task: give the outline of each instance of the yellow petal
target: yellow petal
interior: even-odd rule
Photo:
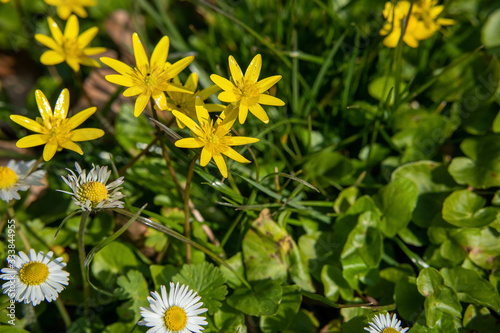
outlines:
[[[137,33],[133,33],[133,46],[134,54],[136,61],[136,67],[140,70],[142,71],[149,67],[149,62],[144,48],[141,42]]]
[[[210,122],[210,117],[208,112],[204,106],[204,104],[202,100],[198,97],[197,97],[195,101],[196,114],[197,116],[198,122],[201,126],[202,123]]]
[[[83,152],[81,148],[75,143],[71,141],[67,140],[62,143],[61,144],[61,145],[63,148],[71,150],[76,152],[80,154],[81,155],[83,155]]]
[[[44,127],[39,123],[33,120],[23,116],[17,115],[11,115],[10,118],[11,120],[20,125],[34,132],[41,133],[43,133],[44,129]]]
[[[196,90],[198,83],[198,75],[195,73],[191,73],[188,77],[184,86],[188,89],[194,92]]]
[[[175,83],[169,83],[164,90],[170,92],[177,92],[189,94],[193,94],[193,92],[186,88],[182,86],[174,84]]]
[[[97,67],[99,68],[101,67],[98,61],[94,59],[89,57],[81,57],[79,60],[82,65],[93,67]]]
[[[119,73],[123,75],[128,76],[132,75],[133,71],[131,67],[122,62],[112,58],[106,57],[101,57],[100,60],[102,62],[113,69]]]
[[[79,72],[80,68],[79,58],[71,57],[66,59],[66,63],[72,68],[75,73]]]
[[[227,136],[223,138],[221,138],[220,142],[224,144],[229,146],[233,146],[244,145],[257,142],[261,140],[255,138],[239,136]]]
[[[209,163],[212,158],[212,153],[211,149],[208,148],[210,147],[205,146],[202,150],[200,158],[200,165],[204,167],[205,166]]]
[[[42,91],[40,90],[36,90],[35,95],[38,108],[43,120],[46,121],[50,121],[52,117],[52,110],[50,105],[46,97]]]
[[[221,104],[205,104],[205,108],[206,108],[208,112],[220,112],[224,110],[224,106]]]
[[[172,114],[186,126],[197,136],[199,137],[203,136],[203,133],[200,128],[196,122],[186,115],[178,111],[173,110],[175,111],[172,111]]]
[[[71,15],[68,20],[67,19],[66,26],[64,32],[64,37],[69,40],[77,40],[79,32],[79,23],[77,18],[76,15]]]
[[[259,77],[262,65],[262,59],[260,54],[257,54],[252,60],[247,69],[245,73],[245,81],[253,82],[253,83],[257,82],[258,78]]]
[[[137,117],[143,112],[147,105],[151,96],[149,93],[144,93],[140,95],[139,95],[136,100],[134,110],[134,116]]]
[[[197,138],[185,138],[183,139],[178,140],[175,142],[175,146],[181,148],[200,148],[206,145],[205,144],[202,140],[201,140]]]
[[[260,105],[261,104],[254,104],[256,105],[249,106],[249,108],[250,112],[258,118],[258,119],[267,124],[269,121],[269,119],[266,112],[265,111]]]
[[[58,44],[53,39],[48,36],[41,34],[36,34],[35,37],[36,40],[47,47],[48,47],[55,50],[59,48]]]
[[[165,71],[168,78],[172,78],[176,76],[183,70],[194,60],[194,56],[190,56],[182,59],[178,61],[172,65]]]
[[[48,22],[49,28],[54,39],[57,44],[62,45],[63,37],[63,35],[60,29],[54,20],[50,17],[47,18]]]
[[[441,18],[437,19],[437,24],[443,26],[451,25],[455,24],[455,20],[446,18]]]
[[[204,100],[208,99],[208,98],[221,89],[220,87],[216,85],[212,85],[212,86],[206,88],[198,92],[197,95]]]
[[[104,47],[89,47],[91,48],[86,48],[82,50],[84,55],[90,56],[102,53],[106,51],[106,48]]]
[[[270,95],[266,94],[260,94],[259,97],[258,103],[266,105],[281,106],[285,105],[285,103],[280,99]]]
[[[96,27],[92,27],[84,32],[79,36],[78,37],[78,47],[79,45],[80,49],[83,49],[88,46],[93,39],[97,34],[98,32],[98,28]]]
[[[397,45],[399,41],[401,34],[401,30],[399,29],[394,29],[385,39],[384,37],[383,43],[386,47],[393,48],[395,48]]]
[[[218,86],[222,89],[227,91],[231,91],[234,89],[236,89],[236,87],[233,83],[226,79],[218,75],[214,74],[213,73],[210,77],[211,80]]]
[[[152,95],[153,100],[154,100],[156,105],[159,109],[160,110],[166,110],[167,108],[167,100],[165,94],[162,92],[160,92],[157,94]]]
[[[161,68],[165,65],[167,58],[169,50],[169,38],[166,36],[164,36],[157,45],[154,50],[151,57],[151,70],[153,70],[157,68]]]
[[[63,54],[57,52],[52,50],[47,50],[49,51],[44,52],[41,57],[40,60],[41,63],[47,66],[50,65],[54,65],[59,64],[65,61],[65,58]]]
[[[91,107],[80,112],[68,119],[67,125],[72,129],[74,129],[80,125],[86,120],[93,114],[96,112],[96,107]]]
[[[224,178],[227,178],[228,174],[227,173],[227,167],[223,157],[221,154],[215,154],[214,153],[213,158],[219,170]]]
[[[217,130],[216,133],[219,137],[226,135],[230,130],[237,118],[238,117],[239,109],[234,107],[233,105],[228,105],[221,114],[217,122],[219,125]],[[223,119],[222,121],[220,120]]]
[[[63,20],[67,20],[70,14],[71,14],[71,10],[69,7],[65,6],[58,6],[57,9],[57,13],[59,17]]]
[[[266,91],[278,82],[282,77],[281,75],[276,75],[264,79],[258,82],[257,84],[259,93],[262,93]]]
[[[229,67],[233,81],[237,83],[241,83],[243,78],[243,74],[241,69],[237,62],[236,61],[233,56],[229,56]]]
[[[242,163],[251,163],[251,162],[233,149],[229,147],[226,147],[228,148],[221,153],[236,161]]]
[[[248,113],[248,106],[245,104],[240,104],[239,107],[239,120],[240,124],[243,124],[246,120]]]
[[[128,97],[130,97],[138,95],[142,93],[144,91],[138,86],[135,86],[128,88],[123,92],[123,96]]]
[[[238,101],[238,99],[232,91],[222,91],[218,96],[219,100],[223,101],[221,102],[232,103]]]
[[[79,142],[80,141],[87,141],[96,139],[102,137],[105,133],[103,130],[94,128],[84,128],[80,129],[77,129],[71,132],[71,141]]]
[[[86,10],[81,6],[75,6],[71,9],[80,17],[85,18],[88,16]]]
[[[70,98],[68,89],[64,88],[61,92],[56,103],[54,110],[54,117],[55,119],[59,119],[61,120],[66,118],[68,109],[69,107],[69,100]]]
[[[136,84],[132,79],[131,77],[117,74],[113,74],[109,75],[106,75],[105,77],[107,81],[120,85],[128,87],[132,87],[136,85]]]
[[[53,139],[46,144],[43,151],[43,157],[45,161],[49,161],[55,154],[57,150],[58,146],[57,141]]]
[[[35,134],[24,137],[17,141],[16,146],[19,148],[27,148],[41,145],[47,143],[49,137],[48,135],[40,134]]]
[[[418,41],[412,34],[405,33],[404,37],[403,35],[403,40],[406,44],[412,48],[414,48],[418,47],[419,42]]]

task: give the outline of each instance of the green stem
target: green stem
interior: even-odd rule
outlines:
[[[420,270],[424,268],[428,268],[429,266],[422,258],[408,248],[404,242],[403,242],[398,238],[393,238],[392,240],[396,242],[397,244],[401,249],[407,256],[418,268]]]
[[[173,230],[166,227],[147,218],[140,216],[136,220],[146,225],[164,233],[193,247],[198,249],[203,252],[209,256],[217,263],[225,267],[235,275],[247,288],[251,289],[251,287],[247,281],[237,273],[234,269],[215,253],[201,245],[187,238]],[[134,216],[134,213],[130,212],[127,210],[120,208],[115,208],[114,211],[123,215],[130,217]]]
[[[82,277],[82,281],[84,293],[84,311],[85,317],[89,312],[89,301],[90,291],[88,282],[85,275],[85,271],[84,266],[86,255],[85,251],[84,236],[85,225],[90,214],[88,211],[84,211],[82,215],[78,233],[78,250],[80,262],[80,266]]]
[[[146,154],[153,145],[158,141],[160,137],[160,133],[157,133],[154,139],[149,143],[145,149],[144,149],[130,161],[123,167],[120,170],[118,174],[119,176],[123,176],[127,169],[133,166],[142,156]]]
[[[62,318],[66,328],[66,331],[71,325],[71,319],[63,303],[60,298],[56,299],[55,303]]]
[[[196,162],[198,158],[197,153],[193,158],[190,164],[186,180],[186,183],[184,193],[184,230],[186,238],[191,239],[190,213],[189,203],[190,193],[190,187],[193,175]],[[191,245],[186,242],[186,260],[187,264],[191,264]]]

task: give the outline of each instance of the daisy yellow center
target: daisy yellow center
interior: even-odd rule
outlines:
[[[108,191],[105,185],[100,182],[96,181],[92,181],[87,183],[86,183],[81,186],[79,192],[79,196],[82,201],[90,200],[92,206],[95,206],[102,201],[108,199]]]
[[[5,189],[9,188],[14,185],[15,185],[18,180],[18,177],[16,173],[11,169],[7,167],[0,167],[0,189]]]
[[[390,328],[386,328],[381,332],[384,333],[399,333],[399,331],[393,328],[392,328],[388,327]]]
[[[172,306],[165,312],[164,319],[165,326],[170,330],[175,332],[181,330],[185,328],[187,323],[187,316],[185,311],[180,307],[176,306]]]
[[[38,262],[31,262],[24,265],[20,272],[20,279],[24,284],[29,285],[38,285],[44,282],[47,278],[49,274],[48,265]]]

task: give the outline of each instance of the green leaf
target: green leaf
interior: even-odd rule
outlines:
[[[487,308],[473,305],[474,304],[470,304],[465,311],[464,316],[463,325],[467,332],[475,332],[484,333],[495,332],[498,328],[498,321],[490,312]]]
[[[441,163],[437,163],[433,161],[419,161],[406,164],[396,169],[392,174],[391,179],[395,180],[399,178],[405,178],[411,180],[417,186],[418,198],[415,209],[412,214],[412,221],[420,227],[428,227],[436,216],[441,214],[442,207],[444,199],[457,187],[457,185],[446,169]]]
[[[115,135],[116,139],[121,146],[132,155],[136,155],[152,141],[154,137],[153,133],[154,133],[153,129],[147,120],[145,116],[138,117],[134,117],[133,105],[131,104],[125,103],[121,105],[121,109],[118,113],[115,121],[116,123],[116,131]]]
[[[240,332],[245,326],[245,316],[242,312],[238,311],[224,303],[217,311],[214,316],[214,322],[219,332]]]
[[[130,269],[137,269],[140,267],[140,263],[133,252],[129,247],[118,241],[114,241],[97,252],[92,263],[92,271],[95,277],[106,287],[110,289],[112,288],[116,280],[116,276]]]
[[[348,208],[352,206],[355,202],[359,194],[359,189],[356,187],[349,187],[344,189],[339,193],[339,194],[335,200],[333,205],[334,209],[337,214],[344,213],[346,212]]]
[[[490,282],[484,279],[475,271],[461,267],[455,267],[451,268],[442,268],[441,273],[445,279],[445,283],[455,289],[458,294],[460,301],[474,304],[480,306],[485,306],[490,308],[496,312],[500,311],[500,298],[497,292]]]
[[[323,284],[325,297],[335,302],[337,302],[340,296],[345,300],[353,300],[353,291],[347,282],[343,277],[341,268],[326,264],[323,267],[321,273],[321,280]]]
[[[263,315],[267,316],[271,316],[277,313],[282,297],[282,288],[278,281],[270,280],[265,280],[261,281],[257,281],[251,282],[252,290],[245,288],[237,288],[232,295],[228,297],[227,302],[228,304],[246,314],[253,316],[259,316]]]
[[[155,287],[155,289],[159,290],[160,289],[160,285],[165,285],[169,282],[172,281],[173,276],[179,272],[178,268],[172,265],[151,265],[149,266],[151,274],[151,275],[153,279]]]
[[[207,262],[203,262],[195,265],[184,265],[179,273],[172,277],[172,281],[188,285],[190,289],[192,289],[197,292],[208,311],[209,314],[213,315],[221,305],[227,293],[226,279],[219,269],[212,264]]]
[[[498,33],[500,30],[500,9],[498,9],[492,13],[488,15],[486,23],[482,26],[481,33],[481,41],[487,48],[491,48],[500,47],[500,37]]]
[[[129,300],[122,304],[117,308],[117,312],[124,321],[135,322],[141,318],[140,307],[148,307],[149,303],[147,300],[147,296],[149,295],[149,291],[147,283],[142,273],[136,270],[129,270],[126,276],[118,276],[117,283],[120,288],[115,290],[115,294],[122,300]]]
[[[445,199],[442,212],[443,219],[453,225],[460,227],[483,227],[495,221],[498,211],[495,207],[490,207],[482,208],[486,205],[486,200],[480,196],[468,190],[459,190],[461,191],[456,191],[451,194]]]
[[[386,100],[392,89],[390,100],[391,105],[394,101],[394,97],[395,91],[394,92],[395,81],[395,77],[391,76],[384,75],[379,77],[371,79],[368,87],[368,91],[370,95],[374,98],[378,100]],[[399,87],[399,94],[405,89],[406,85],[403,81]]]
[[[102,322],[99,317],[97,317],[92,320],[88,317],[80,317],[75,321],[73,322],[69,328],[68,327],[67,333],[90,333],[99,332],[103,330],[104,326]]]
[[[417,279],[417,284],[418,290],[420,294],[426,297],[434,295],[437,290],[440,286],[444,285],[444,279],[441,275],[435,268],[430,267],[428,268],[424,268],[420,273]]]
[[[280,332],[289,327],[294,317],[299,310],[302,300],[302,296],[300,292],[300,287],[295,285],[291,285],[282,287],[282,298],[277,313],[272,316],[262,316],[260,320],[260,325],[262,332],[267,333]]]
[[[396,282],[394,296],[396,307],[400,316],[404,319],[408,321],[415,321],[415,314],[420,312],[425,300],[423,296],[419,293],[414,279],[407,277],[400,279]]]
[[[471,186],[475,188],[487,188],[500,186],[500,134],[493,134],[481,137],[468,138],[463,141],[460,146],[462,150],[467,157],[457,157],[453,159],[449,167],[449,172],[457,183]]]
[[[383,215],[380,228],[384,235],[388,237],[393,237],[401,230],[405,228],[411,220],[412,212],[416,205],[418,196],[417,187],[413,181],[405,178],[397,178],[381,189],[375,199],[376,202]]]

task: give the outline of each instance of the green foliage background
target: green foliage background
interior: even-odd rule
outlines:
[[[251,284],[250,290],[225,267],[217,268],[203,251],[193,249],[192,266],[185,265],[185,244],[151,228],[135,237],[127,233],[98,252],[91,265],[90,281],[110,294],[91,291],[92,317],[82,316],[82,284],[76,245],[79,217],[69,219],[54,241],[54,234],[63,218],[75,208],[69,197],[54,190],[66,188],[60,177],[76,160],[88,169],[91,164],[111,165],[110,155],[119,170],[153,139],[156,131],[145,115],[134,119],[132,105],[113,94],[87,126],[104,128],[107,133],[101,140],[83,143],[84,156],[64,151],[47,164],[49,188],[27,207],[22,200],[15,205],[16,216],[26,230],[30,244],[38,250],[54,249],[68,261],[71,283],[60,296],[73,321],[67,332],[140,332],[146,332],[145,327],[135,327],[149,292],[171,281],[185,283],[199,292],[208,310],[206,332],[361,332],[376,311],[395,311],[411,332],[495,332],[500,324],[500,128],[499,103],[500,3],[493,1],[444,0],[446,16],[457,22],[416,47],[385,48],[379,35],[384,1],[360,0],[228,1],[108,0],[89,10],[89,18],[81,21],[82,30],[96,24],[101,30],[93,45],[118,49],[106,33],[106,21],[118,8],[127,11],[133,31],[137,31],[149,51],[164,34],[171,38],[170,61],[192,53],[197,57],[188,70],[199,73],[201,86],[210,85],[209,74],[216,73],[228,77],[227,57],[232,54],[244,69],[257,52],[263,55],[262,77],[279,74],[283,76],[273,93],[287,103],[284,107],[266,107],[271,120],[266,126],[252,116],[238,132],[261,139],[250,147],[258,160],[249,165],[229,164],[230,177],[222,183],[215,165],[196,167],[190,198],[206,221],[192,220],[193,240],[216,253]],[[33,33],[47,33],[46,16],[56,14],[41,1],[21,1],[24,16],[21,21],[12,3],[0,6],[0,50],[21,56],[36,69],[36,81],[31,90],[42,89],[53,104],[62,87],[70,88],[73,104],[83,94],[65,63],[50,71],[37,61],[44,48],[34,42]],[[142,214],[182,234],[183,230],[183,204],[157,147],[126,171],[124,186],[129,210],[149,203]],[[19,306],[17,327],[3,328],[5,332],[58,332],[66,330],[54,303],[43,303],[32,310]],[[31,92],[25,101],[11,100],[5,89],[0,91],[1,140],[13,142],[27,133],[7,119],[13,113],[32,116],[38,112]],[[84,235],[88,251],[127,221],[113,213],[101,213],[91,219]],[[183,184],[190,157],[166,140],[176,173]],[[19,156],[8,150],[0,152],[4,158],[38,158],[39,150],[32,156]],[[210,227],[217,242],[207,236],[203,225]],[[0,311],[0,322],[7,325],[6,310]],[[85,81],[93,69],[84,68],[82,76]],[[119,103],[119,113],[112,112],[111,103]],[[0,257],[5,257],[7,242],[0,249]],[[0,304],[8,305],[6,295],[0,297]],[[26,250],[19,238],[17,250]],[[181,136],[189,136],[187,129],[179,132]],[[353,306],[371,303],[369,307]]]

